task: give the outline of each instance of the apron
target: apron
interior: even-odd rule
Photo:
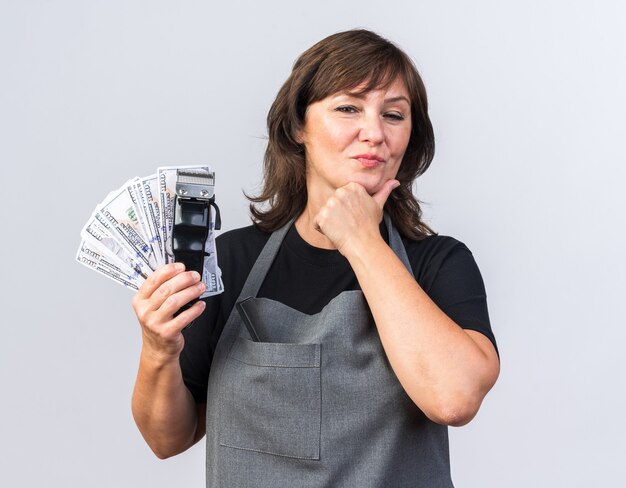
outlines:
[[[345,291],[333,299],[317,314],[307,315],[274,300],[256,297],[291,222],[271,235],[245,282],[238,301],[251,297],[246,303],[260,337],[270,338],[271,342],[253,341],[236,308],[231,313],[217,344],[209,376],[206,427],[207,486],[232,488],[369,487],[403,487],[451,488],[447,427],[432,423],[406,394],[391,368],[382,345],[372,316],[362,291]],[[390,246],[412,274],[403,243],[389,216],[385,214]]]

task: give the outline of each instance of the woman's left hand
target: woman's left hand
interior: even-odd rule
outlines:
[[[330,239],[340,252],[345,256],[354,248],[372,238],[380,238],[379,224],[381,220],[384,205],[392,191],[401,184],[395,179],[385,182],[381,189],[373,195],[369,195],[363,186],[354,182],[349,183],[342,187],[338,188],[314,218],[314,224],[316,229]]]

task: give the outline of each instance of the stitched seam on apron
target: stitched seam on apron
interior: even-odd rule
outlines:
[[[320,367],[319,365],[309,366],[295,366],[291,365],[273,364],[262,364],[247,362],[239,359],[229,355],[229,359],[236,361],[240,363],[249,365],[253,366],[271,368],[271,367],[286,368],[296,368],[300,369],[305,368],[314,368],[319,369]]]
[[[240,450],[256,452],[278,456],[295,459],[319,460],[319,457],[303,456],[292,456],[284,454],[277,453],[270,451],[248,448],[233,446],[220,441],[221,446]]]

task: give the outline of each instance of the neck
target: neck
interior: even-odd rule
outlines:
[[[336,250],[336,246],[323,234],[315,228],[313,217],[318,213],[307,206],[302,214],[296,219],[295,223],[296,229],[301,238],[310,245],[318,248]]]
[[[300,216],[296,219],[295,223],[296,229],[303,240],[312,246],[325,249],[337,249],[330,239],[315,228],[314,219],[320,210],[333,193],[331,190],[328,195],[322,195],[317,192],[311,192],[309,187],[308,195],[306,207]]]

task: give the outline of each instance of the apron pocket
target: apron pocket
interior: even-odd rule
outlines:
[[[223,446],[303,459],[320,459],[321,393],[320,344],[295,344],[255,342],[239,337],[234,344],[224,368],[221,382],[220,407],[220,442]]]

